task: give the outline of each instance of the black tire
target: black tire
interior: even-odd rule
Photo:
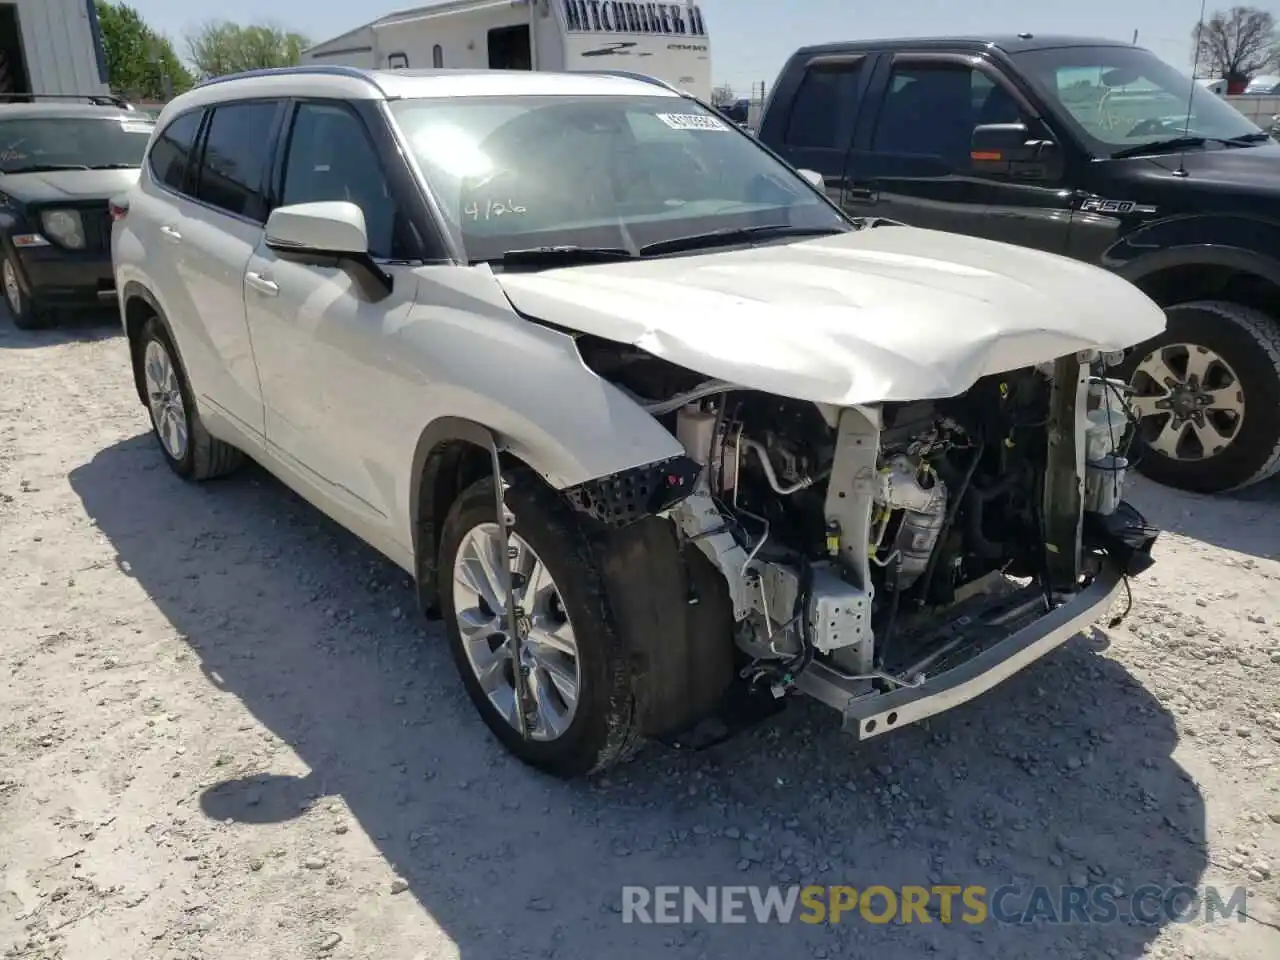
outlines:
[[[571,622],[578,651],[580,682],[577,709],[565,733],[555,740],[543,741],[523,738],[490,702],[467,660],[458,623],[452,585],[455,559],[467,533],[479,524],[496,522],[493,480],[486,478],[468,487],[452,505],[442,528],[437,575],[442,612],[454,661],[469,696],[487,726],[511,753],[527,764],[558,777],[569,778],[597,772],[631,757],[640,739],[632,688],[630,659],[614,625],[595,554],[573,516],[555,492],[530,473],[514,474],[506,501],[516,520],[513,529],[539,555],[559,590],[563,607]]]
[[[143,363],[149,343],[156,342],[164,349],[174,370],[182,399],[188,439],[184,455],[176,459],[169,451],[161,439],[154,412],[148,402],[147,407],[157,444],[165,460],[174,472],[186,480],[203,481],[231,473],[243,463],[244,455],[239,449],[210,435],[201,422],[185,370],[165,326],[158,318],[152,317],[144,326],[137,345],[139,364]]]
[[[47,328],[50,324],[50,316],[48,312],[40,308],[18,288],[11,291],[6,283],[4,292],[6,305],[16,328],[23,330],[37,330]],[[17,268],[10,255],[0,266],[0,270],[11,271],[17,276]]]
[[[1176,489],[1202,493],[1218,493],[1251,485],[1280,471],[1280,322],[1256,309],[1229,302],[1203,301],[1175,305],[1166,309],[1167,325],[1165,333],[1133,349],[1121,369],[1124,380],[1132,382],[1137,366],[1157,348],[1182,343],[1204,347],[1214,352],[1235,371],[1245,401],[1244,415],[1237,435],[1218,453],[1196,459],[1175,459],[1141,444],[1135,444],[1136,469],[1152,480]]]

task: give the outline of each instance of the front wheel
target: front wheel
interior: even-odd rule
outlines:
[[[516,520],[510,532],[509,554],[504,557],[492,480],[484,479],[467,488],[451,508],[442,530],[438,569],[441,605],[453,657],[469,696],[487,726],[510,751],[526,763],[557,776],[572,777],[598,771],[628,756],[639,739],[629,660],[623,642],[615,631],[595,555],[564,502],[535,477],[523,474],[507,493],[507,503]],[[508,562],[514,575],[513,590],[521,610],[519,663],[513,659],[500,564]],[[521,669],[530,696],[522,735],[516,704],[514,670]]]
[[[1243,487],[1267,478],[1280,468],[1280,324],[1261,311],[1230,302],[1204,301],[1168,307],[1166,332],[1133,350],[1122,370],[1134,391],[1133,408],[1137,420],[1138,470],[1153,480],[1177,489],[1211,494]]]
[[[35,330],[48,326],[48,314],[38,309],[22,289],[15,266],[11,257],[5,257],[0,265],[0,280],[3,284],[5,300],[15,326],[23,330]]]

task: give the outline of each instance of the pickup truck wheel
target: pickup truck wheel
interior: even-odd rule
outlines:
[[[503,562],[492,480],[487,478],[472,485],[456,500],[443,525],[438,568],[442,611],[453,656],[469,696],[488,727],[508,749],[525,763],[557,776],[570,777],[596,772],[627,757],[639,741],[629,659],[614,628],[595,555],[567,507],[535,477],[511,485],[506,500],[516,519],[510,537],[514,590],[524,613],[521,661],[534,705],[524,737],[519,731],[499,563]]]
[[[15,326],[23,330],[33,330],[46,328],[49,318],[47,313],[38,309],[23,292],[12,259],[6,256],[0,266],[0,280],[3,284],[5,300]]]
[[[143,380],[154,433],[166,462],[179,476],[196,481],[209,479],[232,472],[243,462],[243,454],[236,448],[211,436],[201,423],[186,375],[177,359],[177,353],[165,328],[157,319],[153,318],[145,325],[140,342]]]
[[[1138,421],[1137,469],[1153,480],[1178,489],[1211,494],[1243,487],[1264,479],[1280,469],[1280,325],[1261,311],[1233,303],[1205,301],[1176,305],[1167,309],[1167,329],[1161,336],[1134,349],[1123,367],[1124,375],[1134,389],[1133,408]]]

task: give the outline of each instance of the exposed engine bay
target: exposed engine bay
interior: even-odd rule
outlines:
[[[736,645],[745,653],[744,679],[768,683],[777,696],[815,674],[835,705],[860,692],[886,692],[914,685],[983,651],[1050,611],[1088,583],[1105,553],[1109,516],[1124,514],[1121,526],[1148,530],[1122,500],[1130,419],[1123,385],[1107,378],[1102,357],[1072,358],[982,379],[964,393],[947,399],[840,409],[733,388],[656,360],[642,351],[579,341],[587,364],[637,400],[666,426],[703,469],[696,492],[671,512],[687,544],[705,553],[722,573],[733,601]]]

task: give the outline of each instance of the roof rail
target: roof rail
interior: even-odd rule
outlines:
[[[125,98],[112,94],[48,94],[26,93],[0,93],[0,103],[29,103],[38,100],[68,100],[85,101],[93,105],[102,106],[112,106],[131,111],[135,109]]]
[[[371,70],[339,65],[315,64],[285,67],[256,69],[214,77],[202,81],[196,85],[196,89],[206,87],[229,81],[262,77],[304,75],[319,75],[342,76],[366,81],[377,89],[382,90]]]
[[[611,70],[582,70],[573,72],[591,75],[616,77],[634,80],[662,88],[674,93],[681,94],[684,93],[673,85],[661,79],[645,74],[631,71]]]

